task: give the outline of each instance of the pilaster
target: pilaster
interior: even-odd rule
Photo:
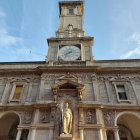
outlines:
[[[94,94],[93,92],[95,99],[94,100],[98,102],[99,100],[99,89],[98,84],[97,75],[95,74],[93,74],[92,77],[93,90]]]
[[[27,92],[26,102],[28,103],[29,102],[30,104],[31,100],[31,94],[32,86],[32,82],[30,82],[29,87],[28,94]]]
[[[42,76],[40,84],[40,90],[38,99],[41,100],[43,100],[44,94],[44,88],[45,80],[44,76]]]
[[[30,140],[35,140],[36,130],[36,128],[32,128],[31,132],[31,136]]]
[[[108,98],[108,102],[113,102],[113,101],[112,98],[113,100],[112,94],[109,94],[109,89],[108,91],[109,85],[109,81],[105,81],[106,90]]]
[[[10,85],[10,83],[11,82],[7,81],[4,91],[2,96],[1,103],[2,104],[6,103],[7,97],[6,99]]]

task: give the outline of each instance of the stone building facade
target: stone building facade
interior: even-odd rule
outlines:
[[[95,38],[86,36],[83,27],[83,23],[84,5],[83,1],[59,1],[60,19],[58,30],[56,33],[56,37],[48,39],[49,48],[47,61],[37,62],[20,62],[0,63],[0,140],[140,140],[140,60],[94,60],[92,54],[92,46]],[[69,112],[65,114],[65,104],[69,104]],[[71,131],[64,131],[64,126],[69,130]],[[71,113],[71,119],[68,118]],[[69,124],[71,125],[71,129],[69,129]]]

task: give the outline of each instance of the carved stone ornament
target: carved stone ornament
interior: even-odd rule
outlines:
[[[118,74],[116,75],[101,75],[97,78],[101,81],[107,81],[111,82],[120,81],[124,81],[127,82],[125,81],[129,82],[131,78],[127,75],[128,76]]]
[[[58,75],[55,77],[59,80],[70,80],[77,81],[78,79],[79,78],[75,75],[68,72],[67,74],[59,75]]]
[[[50,121],[50,111],[48,110],[41,110],[40,114],[40,118],[39,119],[41,123],[49,123]]]
[[[97,81],[98,78],[96,73],[93,73],[91,76],[91,77],[93,81]]]
[[[113,126],[114,124],[116,114],[115,111],[111,111],[109,112],[104,112],[104,117],[105,125],[109,126]]]
[[[32,120],[32,114],[34,113],[30,112],[25,112],[23,118],[23,124],[30,124]]]
[[[89,110],[87,110],[86,115],[86,123],[88,124],[92,124],[96,122],[96,116],[95,111]]]
[[[11,83],[16,82],[25,82],[29,83],[31,79],[32,78],[26,77],[21,77],[23,76],[19,77],[15,77],[9,78],[9,80]]]

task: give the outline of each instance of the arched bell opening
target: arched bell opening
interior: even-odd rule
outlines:
[[[119,134],[120,140],[135,140],[140,139],[140,132],[139,134],[140,126],[140,119],[136,116],[134,114],[130,114],[129,112],[129,114],[125,113],[125,114],[120,115],[117,120],[117,124],[119,128]]]
[[[19,116],[15,113],[11,113],[13,112],[9,113],[8,113],[4,115],[0,118],[0,140],[16,140],[17,132],[18,132],[17,128],[20,122]]]

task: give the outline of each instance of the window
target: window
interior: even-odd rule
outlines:
[[[23,89],[23,85],[16,85],[14,94],[12,99],[14,100],[18,100],[19,99]]]
[[[9,98],[9,102],[19,102],[19,101],[21,97],[22,92],[23,94],[24,83],[18,83],[20,82],[16,83],[17,82],[13,83],[13,85],[11,93]]]
[[[118,96],[120,100],[127,100],[127,97],[125,87],[124,85],[117,85],[117,90]]]
[[[111,83],[113,84],[115,89],[116,95],[118,102],[123,103],[132,103],[132,101],[130,99],[129,85],[130,84],[125,81],[123,81],[115,82],[117,81]]]
[[[69,15],[74,15],[74,9],[69,9]]]

